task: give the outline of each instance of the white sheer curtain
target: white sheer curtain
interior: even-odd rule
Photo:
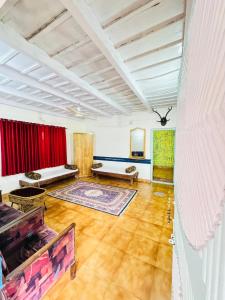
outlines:
[[[181,79],[181,84],[178,103],[178,120],[176,142],[176,159],[175,182],[179,213],[185,234],[192,247],[196,249],[200,249],[206,245],[209,239],[214,236],[217,226],[221,221],[225,196],[225,0],[195,0],[185,45],[183,64]]]

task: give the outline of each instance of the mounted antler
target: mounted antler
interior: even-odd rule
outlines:
[[[160,117],[160,121],[157,122],[160,122],[162,126],[165,126],[166,125],[169,120],[170,122],[170,119],[167,119],[167,116],[172,109],[172,107],[171,107],[167,109],[169,110],[168,111],[164,117],[161,116],[158,111],[157,111],[153,109],[151,110],[154,112]]]

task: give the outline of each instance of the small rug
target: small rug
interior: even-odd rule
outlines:
[[[123,212],[137,192],[137,190],[129,189],[122,188],[109,185],[96,184],[91,182],[80,181],[61,189],[48,193],[50,196],[84,206],[107,213],[118,216]]]
[[[160,197],[164,197],[167,195],[163,192],[154,192],[153,194],[156,196]]]

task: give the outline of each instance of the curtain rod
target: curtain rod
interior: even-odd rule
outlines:
[[[37,123],[24,121],[18,120],[14,120],[10,119],[0,118],[0,120],[6,121],[17,122],[25,123],[30,124],[35,124],[40,125],[51,126],[55,127],[69,129],[63,126],[49,125],[50,124]]]

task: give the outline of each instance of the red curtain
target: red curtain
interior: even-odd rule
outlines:
[[[12,175],[49,167],[52,167],[65,164],[67,162],[66,139],[66,135],[65,128],[45,125],[36,124],[10,120],[0,119],[1,147],[2,169],[2,176]]]

